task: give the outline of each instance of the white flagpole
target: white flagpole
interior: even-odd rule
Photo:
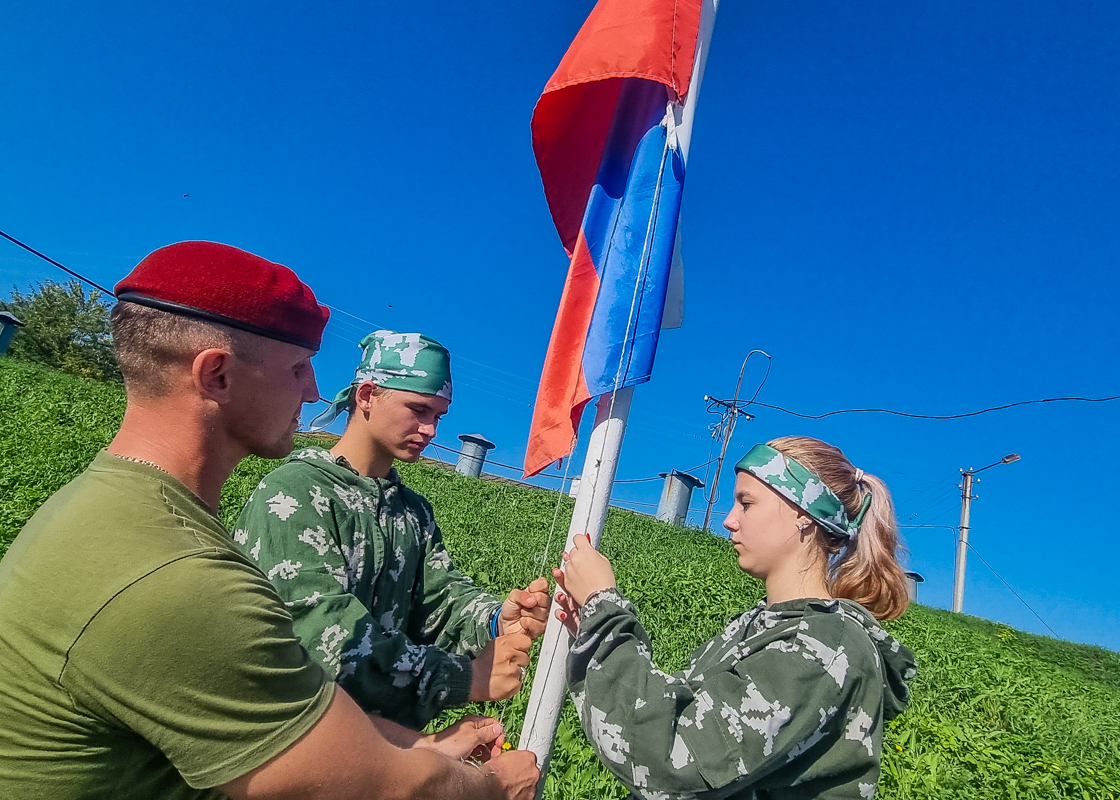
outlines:
[[[595,424],[590,438],[565,550],[572,548],[574,536],[587,533],[597,549],[605,522],[632,397],[632,387],[627,387],[602,397],[598,400]],[[536,794],[537,800],[542,796],[553,744],[566,691],[566,656],[571,639],[562,623],[552,613],[548,620],[518,747],[535,752],[541,775]],[[683,107],[676,105],[670,135],[675,135],[683,161],[687,164],[693,121],[719,0],[703,0],[697,42],[697,47],[688,95]]]
[[[588,443],[587,454],[564,550],[571,549],[575,535],[586,533],[591,537],[592,545],[597,548],[605,521],[633,392],[632,386],[614,392],[613,410],[610,395],[602,395],[597,402],[596,420]],[[563,624],[552,613],[548,620],[518,747],[536,753],[541,775],[535,796],[539,799],[542,795],[553,744],[566,691],[566,656],[571,638]]]

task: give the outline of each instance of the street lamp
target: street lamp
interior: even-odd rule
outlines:
[[[976,498],[971,493],[974,476],[980,472],[1002,464],[1009,464],[1020,460],[1020,454],[1012,453],[1005,456],[998,461],[979,469],[962,470],[963,480],[961,485],[962,493],[962,503],[960,523],[958,536],[952,611],[961,612],[963,608],[963,601],[971,501]]]

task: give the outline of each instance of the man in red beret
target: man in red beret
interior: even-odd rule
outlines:
[[[216,515],[222,486],[243,456],[280,457],[290,452],[302,404],[319,399],[310,359],[318,348],[329,313],[290,269],[226,245],[186,241],[149,254],[115,289],[119,301],[112,313],[114,345],[125,383],[127,406],[119,433],[87,470],[48,500],[23,529],[0,564],[0,794],[12,800],[88,798],[530,798],[539,775],[531,752],[498,753],[501,731],[492,720],[472,719],[435,737],[397,737],[393,723],[371,721],[311,658],[292,631],[292,618],[264,574],[239,551]],[[456,760],[480,749],[495,756],[481,765]]]

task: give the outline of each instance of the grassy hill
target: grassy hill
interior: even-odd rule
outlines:
[[[887,627],[917,654],[920,666],[911,708],[887,730],[880,796],[884,798],[980,798],[1120,800],[1120,654],[1025,633],[980,619],[918,606]],[[760,585],[739,571],[728,543],[707,533],[671,526],[632,512],[611,509],[602,547],[615,564],[620,584],[637,605],[655,643],[655,660],[665,669],[682,668],[693,648],[720,630],[729,617],[753,604],[761,595]],[[0,357],[0,554],[40,503],[79,472],[109,440],[124,410],[120,388],[90,382]],[[402,468],[406,482],[431,499],[454,558],[463,570],[497,593],[526,582],[540,574],[541,555],[557,499],[557,493],[462,477],[432,466],[414,465]],[[569,703],[563,715],[546,798],[622,798],[622,788],[598,766]],[[227,485],[223,497],[223,513],[229,521],[270,463],[248,458]],[[506,703],[488,704],[484,710],[503,717],[508,730],[519,732],[527,693]],[[564,497],[548,564],[555,563],[573,506]]]

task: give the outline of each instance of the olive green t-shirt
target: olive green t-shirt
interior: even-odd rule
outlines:
[[[214,788],[241,776],[280,753],[314,725],[329,705],[335,687],[294,636],[291,617],[265,576],[239,552],[219,521],[198,497],[161,470],[120,459],[102,451],[85,472],[53,496],[27,523],[0,564],[0,796],[8,800],[203,798],[222,797]]]

